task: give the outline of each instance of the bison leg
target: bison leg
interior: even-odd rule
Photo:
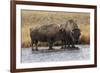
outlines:
[[[64,48],[66,48],[67,42],[65,39],[64,44]]]
[[[64,49],[64,41],[62,40],[61,50],[62,49]]]
[[[68,48],[70,48],[70,44],[68,44]]]
[[[76,45],[72,44],[72,48],[75,48],[75,46]]]
[[[33,43],[34,43],[32,40],[31,44],[32,48],[32,51],[34,51],[33,47]]]
[[[61,49],[65,49],[66,47],[66,41],[64,40],[62,40],[62,45]]]
[[[79,47],[76,47],[75,44],[72,44],[72,48],[75,49],[77,49],[78,51]]]
[[[72,44],[72,48],[75,48],[75,45],[73,40],[71,43]]]
[[[70,48],[70,43],[68,39],[67,44],[67,48]]]
[[[53,50],[52,45],[53,47],[53,41],[51,40],[49,40],[49,50]]]
[[[34,42],[36,47],[36,51],[38,51],[38,41],[37,40]]]

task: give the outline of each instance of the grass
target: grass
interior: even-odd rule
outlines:
[[[81,44],[90,44],[90,25],[89,20],[90,16],[89,18],[89,13],[85,14],[87,13],[72,13],[58,12],[50,12],[42,11],[44,12],[38,11],[32,11],[22,10],[22,17],[21,32],[21,47],[26,48],[26,47],[30,47],[31,46],[30,31],[29,32],[30,27],[33,27],[42,25],[51,23],[58,24],[63,24],[67,21],[66,20],[71,18],[76,20],[78,21],[76,21],[78,25],[81,30],[80,43]],[[44,45],[45,46],[49,45],[46,43],[42,43],[40,41],[38,45],[40,46]],[[55,42],[55,45],[57,45],[61,44],[61,41],[57,41],[59,42]]]
[[[80,27],[79,27],[81,30],[80,43],[81,44],[90,44],[90,27],[87,23],[86,25],[80,25]]]

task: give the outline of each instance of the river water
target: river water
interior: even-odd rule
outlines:
[[[56,49],[51,51],[47,49],[49,48],[47,47],[39,47],[39,51],[32,51],[31,48],[22,48],[21,55],[21,62],[24,63],[40,62],[49,62],[64,61],[70,61],[74,60],[72,61],[77,60],[77,61],[80,60],[89,60],[90,58],[90,46],[88,45],[78,45],[76,46],[80,48],[78,49],[74,49],[70,48],[69,50],[69,48],[63,49],[59,49],[61,48],[57,46],[53,47]]]

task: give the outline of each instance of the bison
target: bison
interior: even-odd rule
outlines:
[[[62,47],[60,48],[67,48],[68,47],[69,48],[70,47],[75,48],[75,44],[79,41],[80,34],[80,30],[74,20],[69,20],[66,22],[67,23],[63,25],[63,28],[62,25],[58,26],[55,24],[45,25],[41,26],[38,28],[30,28],[30,34],[31,40],[32,50],[37,50],[38,50],[38,46],[36,45],[38,45],[38,41],[43,42],[48,42],[49,48],[49,50],[53,50],[52,45],[53,47],[53,43],[56,41],[60,41],[58,40],[62,41]],[[33,44],[35,44],[36,48],[34,49],[33,48]],[[67,47],[66,46],[67,44]]]
[[[63,43],[65,43],[65,47],[63,48],[66,48],[66,44],[68,48],[72,47],[70,48],[75,48],[75,43],[76,45],[79,41],[79,37],[80,39],[81,32],[78,26],[75,21],[75,20],[70,19],[65,23],[67,24],[63,24],[63,28],[61,25],[62,29],[64,29],[66,33],[65,38],[66,41]]]
[[[36,45],[38,45],[38,41],[43,42],[48,42],[49,47],[49,51],[50,50],[54,49],[52,47],[54,42],[59,40],[64,41],[66,41],[64,37],[66,35],[66,31],[65,33],[64,29],[60,29],[59,26],[58,26],[54,24],[49,24],[51,25],[44,25],[39,27],[41,28],[30,28],[30,34],[31,40],[32,50],[37,50],[38,50],[38,46]],[[35,44],[36,48],[34,49],[33,48],[33,44]]]
[[[80,33],[80,29],[76,28],[78,29],[74,29],[71,31],[67,31],[66,34],[66,43],[65,47],[66,49],[66,44],[68,48],[75,48],[75,43],[76,45],[79,41]]]

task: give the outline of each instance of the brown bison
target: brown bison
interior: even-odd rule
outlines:
[[[38,46],[36,45],[38,45],[38,41],[43,42],[48,42],[49,47],[49,51],[50,50],[54,49],[52,47],[54,42],[59,40],[64,41],[65,40],[64,35],[65,37],[66,33],[63,29],[60,29],[58,25],[52,24],[48,25],[45,25],[41,26],[38,28],[30,28],[30,34],[31,40],[32,50],[37,50],[38,50]],[[33,48],[33,44],[35,44],[36,48],[34,49]]]
[[[68,48],[69,47],[75,48],[75,44],[79,41],[80,34],[80,30],[74,20],[69,20],[66,22],[67,23],[59,26],[55,24],[44,25],[37,28],[30,28],[30,34],[31,40],[32,50],[35,50],[35,49],[38,50],[38,46],[36,45],[38,45],[38,41],[43,42],[48,42],[49,47],[49,51],[50,50],[54,49],[52,48],[53,44],[55,41],[60,41],[58,40],[62,41],[62,48],[66,48],[66,44]],[[35,44],[36,48],[34,49],[33,48],[33,44]]]
[[[61,25],[60,27],[65,30],[66,33],[65,38],[66,41],[65,42],[66,46],[65,44],[65,49],[67,44],[68,49],[69,47],[74,48],[75,48],[75,43],[76,45],[79,41],[79,37],[80,39],[81,32],[78,26],[75,21],[76,20],[71,19],[67,21],[65,25],[64,23],[62,27]]]

